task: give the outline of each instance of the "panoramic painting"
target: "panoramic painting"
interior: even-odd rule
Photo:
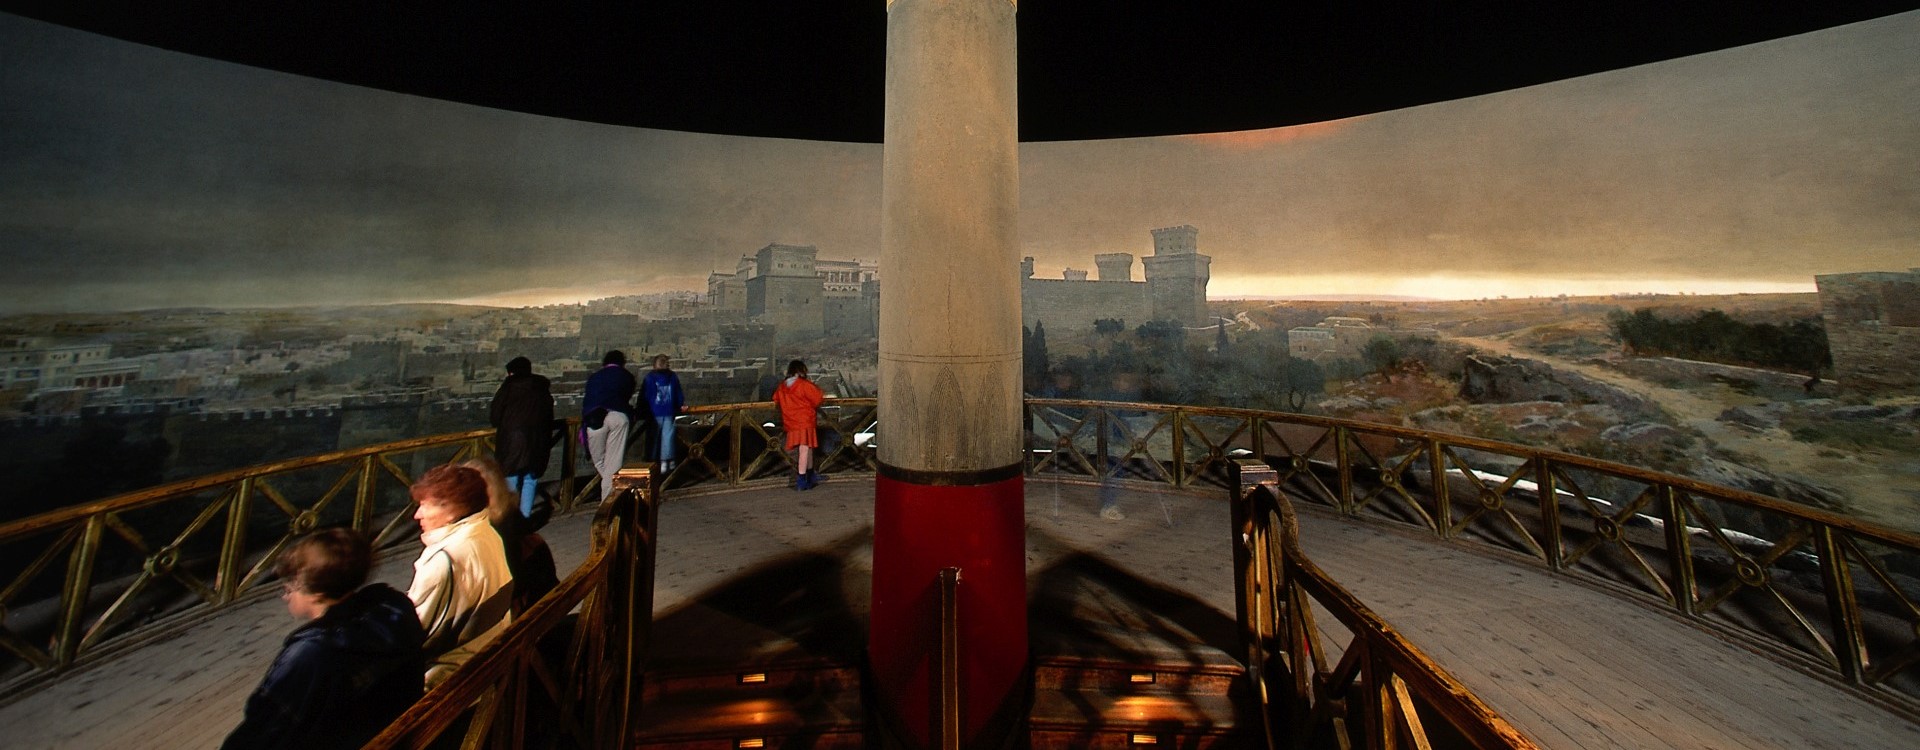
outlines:
[[[1021,146],[1021,244],[1021,273],[1028,395],[1255,409],[1360,420],[1543,447],[1731,486],[1912,531],[1920,524],[1920,163],[1920,14],[1910,13],[1771,42],[1475,98],[1275,130]],[[561,415],[578,414],[581,387],[607,350],[671,357],[695,406],[760,400],[788,358],[806,359],[831,397],[873,396],[877,378],[881,146],[662,132],[560,120],[365,89],[196,58],[0,14],[0,457],[1,520],[262,462],[487,426],[487,404],[516,356],[552,380]]]

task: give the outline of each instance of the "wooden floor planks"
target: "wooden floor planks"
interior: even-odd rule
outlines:
[[[1,708],[0,721],[8,748],[113,748],[125,750],[215,747],[241,719],[245,700],[277,654],[286,635],[297,625],[281,599],[275,597],[235,607],[194,629],[125,654],[105,664],[91,666]],[[553,544],[557,565],[566,572],[584,560],[590,515],[580,514],[554,520],[543,534],[557,540],[580,539],[580,544]],[[412,575],[412,552],[401,552],[377,565],[373,578],[404,590]]]
[[[1310,509],[1302,511],[1303,543],[1316,562],[1524,731],[1548,748],[1578,750],[1625,748],[1804,748],[1840,750],[1920,747],[1920,727],[1836,687],[1710,636],[1677,620],[1535,568],[1475,554],[1437,541],[1326,516]],[[240,718],[241,706],[293,624],[278,598],[236,609],[190,632],[74,675],[0,709],[8,747],[27,748],[201,748],[215,746]],[[769,562],[808,555],[833,559],[846,609],[865,615],[871,566],[872,480],[840,477],[807,494],[777,487],[672,500],[662,507],[655,616],[670,616],[713,587],[749,583]],[[1209,623],[1233,616],[1225,494],[1160,494],[1035,480],[1028,482],[1028,569],[1035,582],[1065,560],[1109,568],[1162,588],[1210,613]],[[571,570],[586,554],[587,515],[557,519],[547,532],[562,570]],[[1324,612],[1316,622],[1328,639],[1330,664],[1350,636]],[[383,565],[377,577],[401,587],[411,575],[409,555]],[[1127,519],[1113,522],[1096,515],[1103,493],[1118,499]]]
[[[1851,749],[1920,747],[1920,727],[1845,691],[1719,639],[1675,619],[1538,569],[1478,555],[1453,546],[1303,511],[1302,543],[1311,558],[1521,729],[1551,748],[1814,748]]]

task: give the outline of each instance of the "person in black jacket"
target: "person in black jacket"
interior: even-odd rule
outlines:
[[[289,612],[307,622],[293,631],[260,684],[247,700],[244,719],[223,742],[223,750],[262,748],[313,750],[361,747],[423,696],[425,632],[407,595],[381,583],[365,584],[373,557],[367,537],[350,529],[333,528],[314,532],[294,541],[275,564]]]
[[[508,374],[490,404],[490,424],[497,429],[495,455],[510,489],[519,493],[520,514],[524,517],[533,518],[537,481],[548,465],[553,444],[554,403],[549,378],[533,374],[530,360],[525,357],[515,357],[506,364]]]

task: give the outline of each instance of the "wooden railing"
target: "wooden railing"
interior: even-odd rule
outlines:
[[[585,562],[444,683],[436,687],[365,747],[372,750],[457,746],[469,750],[485,747],[517,750],[535,741],[546,747],[608,748],[622,746],[628,734],[651,621],[659,491],[648,469],[626,469],[615,476],[615,493],[598,509],[591,528],[591,548]]]
[[[1422,529],[1440,539],[1506,554],[1680,614],[1724,634],[1782,655],[1811,672],[1851,683],[1898,710],[1920,713],[1920,537],[1771,498],[1619,464],[1492,441],[1337,419],[1247,410],[1030,398],[1026,403],[1028,474],[1090,482],[1133,481],[1237,491],[1236,462],[1247,457],[1275,469],[1273,487],[1291,502],[1318,505],[1347,516]],[[393,540],[412,537],[407,483],[427,467],[485,452],[492,433],[475,431],[345,451],[182,482],[0,525],[0,667],[0,693],[16,690],[82,662],[101,658],[249,596],[263,595],[272,557],[290,536],[318,526],[345,523]],[[697,485],[738,485],[790,473],[770,403],[695,408],[679,432],[679,466],[660,480],[668,492]],[[873,443],[853,439],[875,421],[874,399],[835,399],[822,417],[842,438],[819,462],[824,472],[872,471]],[[574,481],[574,442],[564,442],[565,508],[599,495],[592,481]],[[645,635],[644,617],[625,632]],[[1408,687],[1422,678],[1400,673]]]
[[[1439,736],[1460,737],[1476,748],[1534,749],[1538,747],[1402,635],[1312,563],[1300,549],[1293,507],[1279,492],[1278,472],[1256,459],[1240,459],[1231,501],[1237,616],[1250,678],[1269,748],[1339,747],[1378,750],[1402,747],[1432,747],[1435,743],[1421,715],[1438,716],[1452,731]],[[1349,643],[1328,645],[1328,633],[1315,624],[1316,605],[1339,621],[1351,636]],[[1328,653],[1340,653],[1337,664],[1328,665]]]
[[[413,478],[432,466],[488,454],[492,448],[493,430],[480,430],[389,443],[278,462],[164,485],[0,524],[0,696],[16,693],[79,664],[105,657],[190,625],[219,610],[275,590],[266,584],[276,554],[293,537],[322,526],[344,525],[374,534],[377,549],[414,540],[413,504],[407,490]],[[574,443],[566,440],[561,451],[562,494],[557,511],[569,510],[595,489],[592,480],[576,488]]]
[[[682,424],[676,428],[677,466],[662,478],[668,488],[714,483],[736,486],[752,480],[785,476],[793,471],[793,457],[782,449],[784,436],[779,430],[780,416],[771,401],[688,408]],[[838,398],[828,400],[820,412],[821,436],[833,434],[837,443],[828,451],[826,444],[814,464],[822,472],[874,472],[878,461],[872,446],[857,444],[856,437],[877,420],[877,398]]]
[[[1419,529],[1446,541],[1507,555],[1675,613],[1732,639],[1775,654],[1815,674],[1853,684],[1869,697],[1911,716],[1920,712],[1920,536],[1782,500],[1626,465],[1501,442],[1349,420],[1246,410],[1029,398],[1029,473],[1237,489],[1229,466],[1238,458],[1253,458],[1275,469],[1277,491],[1296,503],[1316,504],[1350,517]]]

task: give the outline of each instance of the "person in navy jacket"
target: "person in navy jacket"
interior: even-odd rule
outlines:
[[[614,476],[624,464],[629,427],[633,411],[632,401],[636,390],[636,379],[626,368],[626,355],[619,350],[610,350],[603,357],[602,367],[587,379],[582,405],[582,415],[590,457],[600,479],[601,496],[603,500],[611,495]]]
[[[290,613],[306,621],[288,636],[279,655],[245,705],[244,721],[226,737],[222,750],[265,748],[304,750],[360,748],[423,696],[425,633],[409,597],[382,583],[366,584],[373,557],[368,537],[351,529],[331,528],[310,533],[292,543],[275,565]]]

